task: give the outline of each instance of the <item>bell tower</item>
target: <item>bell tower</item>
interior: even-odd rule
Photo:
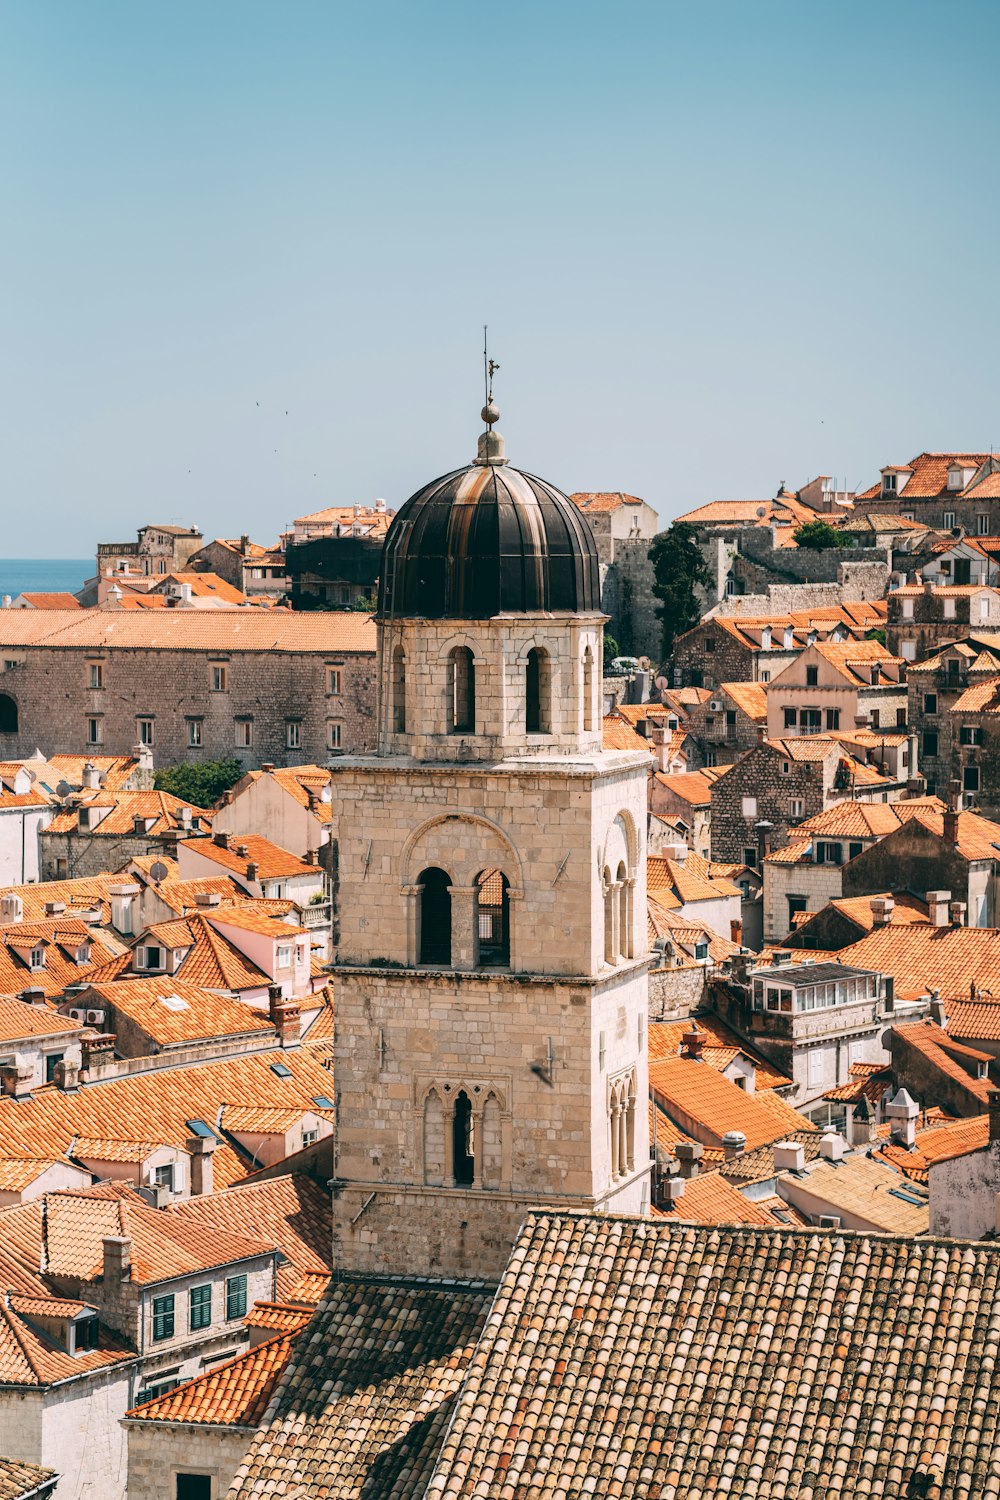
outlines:
[[[586,521],[558,488],[508,465],[491,398],[475,462],[420,489],[398,512],[387,535],[380,580],[378,750],[374,756],[339,758],[332,764],[335,859],[335,1264],[346,1270],[444,1275],[499,1275],[525,1211],[537,1205],[637,1214],[649,1207],[645,873],[646,755],[602,750],[602,616],[596,549]]]

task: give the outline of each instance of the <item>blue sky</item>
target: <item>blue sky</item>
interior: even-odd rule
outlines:
[[[324,504],[402,500],[422,482],[473,457],[479,425],[481,324],[488,320],[509,457],[567,489],[624,488],[648,498],[664,520],[709,498],[764,496],[825,471],[859,484],[923,448],[1000,446],[995,376],[998,103],[990,72],[1000,36],[996,4],[739,0],[411,4],[158,0],[0,0],[0,483],[3,555],[83,555],[149,519],[199,524],[209,536],[249,532],[265,543],[291,518]]]

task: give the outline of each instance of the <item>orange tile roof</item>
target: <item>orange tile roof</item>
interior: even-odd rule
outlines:
[[[81,608],[80,603],[72,593],[66,592],[25,592],[17,597],[29,602],[31,606],[37,609],[56,609],[77,610]]]
[[[896,1035],[919,1053],[939,1071],[962,1086],[986,1105],[994,1088],[988,1076],[976,1078],[963,1063],[975,1065],[989,1065],[992,1060],[990,1055],[960,1044],[934,1023],[926,1021],[899,1025],[895,1029]]]
[[[45,904],[53,902],[63,902],[67,908],[66,917],[96,911],[100,922],[110,922],[110,899],[107,888],[122,883],[123,877],[120,873],[102,873],[96,876],[75,878],[67,880],[0,886],[0,897],[15,895],[21,898],[23,916],[26,921],[45,920]]]
[[[16,1101],[6,1096],[0,1097],[0,1140],[16,1143],[15,1155],[60,1158],[68,1156],[74,1138],[80,1135],[166,1143],[185,1149],[192,1132],[189,1121],[200,1118],[214,1129],[223,1101],[256,1106],[265,1104],[306,1109],[325,1114],[313,1101],[316,1096],[327,1096],[334,1080],[324,1063],[329,1057],[329,1044],[324,1042],[286,1051],[278,1049],[87,1083],[72,1094],[48,1086],[35,1091],[34,1098]],[[215,1189],[231,1186],[245,1174],[251,1161],[229,1140],[221,1139],[213,1155]],[[290,1076],[276,1076],[273,1066],[288,1070]]]
[[[659,784],[693,806],[710,807],[712,785],[731,767],[726,766],[701,769],[700,771],[667,774],[659,772],[654,773]]]
[[[750,718],[756,722],[767,721],[767,698],[765,686],[758,682],[726,682],[721,685],[721,691],[725,694]]]
[[[808,1129],[810,1123],[771,1091],[764,1091],[759,1099],[747,1093],[703,1062],[677,1057],[651,1061],[649,1068],[650,1085],[659,1106],[669,1113],[678,1126],[706,1144],[720,1146],[725,1132],[739,1130],[747,1137],[747,1150],[781,1138],[783,1131]]]
[[[219,906],[206,912],[206,919],[217,931],[231,929],[253,933],[273,939],[287,939],[308,933],[308,929],[285,920],[286,912],[280,911],[275,914],[257,909],[258,902]],[[282,899],[279,906],[284,907],[288,904]],[[260,907],[272,904],[261,901]]]
[[[234,998],[218,994],[170,974],[153,977],[136,977],[93,986],[83,999],[89,1010],[94,995],[132,1023],[157,1048],[179,1046],[210,1038],[233,1037],[274,1031],[268,1016]]]
[[[717,1172],[701,1172],[695,1177],[685,1180],[682,1195],[669,1207],[659,1207],[653,1210],[654,1217],[704,1224],[738,1224],[773,1227],[779,1222],[767,1208],[748,1198]]]
[[[0,1383],[13,1386],[44,1387],[75,1379],[87,1373],[134,1359],[135,1351],[111,1330],[100,1324],[98,1347],[71,1355],[56,1345],[50,1336],[34,1325],[28,1316],[17,1311],[14,1306],[15,1294],[0,1295]],[[39,1282],[39,1296],[44,1297],[47,1290],[44,1283]]]
[[[717,1062],[710,1054],[718,1056],[727,1051],[740,1052],[755,1065],[755,1086],[758,1091],[791,1085],[792,1080],[782,1073],[749,1043],[717,1016],[708,1014],[696,1018],[697,1027],[706,1037],[705,1049],[702,1056],[714,1066]],[[648,1053],[651,1061],[664,1057],[678,1055],[683,1035],[691,1029],[692,1019],[676,1022],[649,1022],[647,1034]]]
[[[603,716],[602,725],[602,741],[604,751],[641,751],[650,757],[655,751],[651,741],[638,734],[627,721],[616,712]]]
[[[209,1195],[185,1199],[174,1204],[166,1211],[194,1224],[240,1233],[278,1245],[287,1261],[279,1270],[278,1295],[290,1299],[307,1276],[317,1276],[321,1291],[331,1273],[333,1244],[331,1195],[309,1177],[298,1173],[236,1185]],[[230,1129],[228,1105],[223,1115],[223,1128]]]
[[[255,1431],[265,1412],[294,1347],[296,1334],[276,1335],[161,1396],[132,1408],[126,1414],[126,1420],[132,1422],[203,1424],[240,1428]]]
[[[26,1187],[37,1180],[43,1173],[56,1164],[55,1158],[39,1158],[14,1157],[0,1160],[0,1189],[12,1192],[20,1192]]]
[[[317,866],[308,864],[297,856],[258,834],[231,835],[228,848],[216,843],[214,838],[185,841],[180,847],[187,849],[210,861],[244,876],[250,863],[257,865],[257,878],[261,880],[278,879],[302,875],[315,875],[318,885],[322,880],[322,873]]]
[[[209,572],[177,572],[157,577],[152,589],[157,592],[169,592],[170,582],[189,586],[194,597],[217,598],[234,605],[244,603],[246,597],[243,592],[215,573]]]
[[[834,641],[816,642],[813,649],[844,676],[857,685],[870,686],[870,672],[860,672],[855,669],[873,664],[901,667],[904,658],[894,656],[879,641],[871,640]]]
[[[900,826],[899,804],[878,803],[849,799],[837,803],[796,826],[795,838],[809,837],[851,839],[877,839],[893,831]]]
[[[973,999],[952,995],[947,1004],[947,1029],[950,1035],[967,1041],[1000,1042],[1000,994],[995,998],[982,996],[977,989],[977,997]]]
[[[315,1304],[305,1307],[298,1302],[287,1301],[257,1301],[243,1320],[245,1326],[269,1331],[273,1333],[297,1333],[308,1324],[312,1316]],[[325,1290],[330,1278],[326,1276],[324,1286]]]
[[[705,861],[697,861],[703,868],[699,869],[695,862],[698,858],[692,851],[683,862],[660,855],[648,855],[646,864],[647,890],[662,900],[662,893],[672,894],[682,904],[695,903],[700,901],[725,899],[740,896],[739,888],[728,880],[712,877]]]
[[[84,766],[92,764],[100,772],[100,788],[105,791],[124,790],[128,782],[139,774],[140,768],[138,760],[130,756],[113,756],[56,754],[49,757],[47,764],[72,786],[78,789],[82,787]]]
[[[680,968],[695,967],[697,962],[690,951],[703,942],[707,944],[709,958],[716,964],[740,951],[740,946],[723,937],[705,923],[689,916],[678,914],[679,900],[671,891],[664,890],[647,896],[647,924],[650,947],[659,938],[670,939],[673,950],[673,967]]]
[[[839,951],[838,961],[895,976],[896,995],[902,998],[914,998],[927,994],[931,988],[938,988],[946,1004],[968,996],[971,982],[1000,995],[1000,930],[980,928],[891,924],[874,930],[855,943]]]
[[[950,712],[956,714],[981,713],[1000,714],[1000,676],[992,676],[982,681],[970,684],[951,707]]]
[[[800,522],[816,518],[816,513],[786,492],[779,496],[768,500],[733,500],[709,502],[677,517],[675,523],[751,525],[766,526],[778,521]]]
[[[975,474],[968,490],[949,491],[947,487],[948,467],[954,463],[978,471],[991,455],[984,453],[946,453],[925,451],[919,454],[906,465],[895,466],[898,472],[910,471],[909,476],[894,498],[909,500],[916,498],[957,498],[975,488]],[[857,501],[881,498],[881,482],[856,496]]]
[[[194,824],[210,825],[214,815],[166,792],[120,790],[112,792],[104,790],[77,793],[72,806],[55,814],[43,833],[55,836],[75,833],[79,828],[79,808],[111,808],[94,826],[81,830],[82,836],[88,839],[107,837],[119,838],[132,832],[135,818],[141,818],[147,823],[146,836],[153,837],[181,827],[180,810],[185,807],[192,812]]]
[[[982,1115],[948,1121],[916,1132],[913,1150],[889,1140],[876,1147],[877,1154],[893,1165],[905,1176],[919,1182],[928,1183],[930,1167],[934,1164],[983,1149],[989,1144],[989,1115]]]
[[[18,1040],[41,1037],[64,1036],[69,1040],[77,1037],[82,1029],[81,1023],[54,1013],[45,1006],[37,1006],[4,996],[0,996],[0,1042],[9,1043]],[[32,982],[30,975],[24,979],[25,987]]]
[[[958,814],[957,835],[957,849],[968,860],[991,860],[997,857],[996,845],[1000,842],[1000,824],[968,810],[963,810]],[[943,813],[931,808],[912,813],[912,820],[939,837],[943,837],[944,823]]]
[[[191,609],[38,611],[10,610],[0,612],[0,646],[37,645],[84,648],[113,647],[165,650],[256,652],[333,652],[374,654],[376,635],[373,619],[358,611],[287,612],[221,608],[210,610]]]
[[[594,512],[612,512],[624,507],[642,505],[647,503],[638,497],[622,492],[574,492],[569,497],[580,510]]]

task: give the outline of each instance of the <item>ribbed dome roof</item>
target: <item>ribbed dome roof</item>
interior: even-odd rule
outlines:
[[[568,496],[541,479],[508,466],[501,457],[482,458],[484,451],[502,455],[502,439],[491,431],[486,448],[480,441],[480,461],[441,477],[416,492],[400,509],[389,528],[383,553],[379,590],[379,616],[482,619],[501,613],[547,611],[600,612],[600,578],[595,542],[587,522]]]

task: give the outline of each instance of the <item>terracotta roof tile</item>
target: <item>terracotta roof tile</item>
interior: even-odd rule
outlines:
[[[767,717],[767,698],[765,686],[758,682],[729,682],[721,684],[721,691],[725,694],[750,718],[756,722],[765,722]]]
[[[290,1299],[286,1301],[260,1301],[254,1304],[243,1320],[245,1326],[275,1333],[297,1333],[307,1325],[313,1314],[315,1304],[306,1307]],[[330,1279],[328,1275],[324,1280],[323,1291],[327,1288]],[[316,1302],[322,1299],[318,1297]]]
[[[209,1195],[182,1200],[167,1211],[191,1222],[251,1236],[277,1244],[287,1262],[278,1269],[278,1296],[291,1298],[302,1289],[304,1278],[315,1275],[319,1284],[311,1300],[316,1300],[331,1273],[333,1236],[331,1197],[317,1182],[299,1173],[242,1184]],[[234,1128],[227,1122],[228,1108],[223,1112],[223,1128]]]
[[[914,1236],[928,1233],[930,1217],[929,1206],[925,1189],[901,1184],[899,1175],[880,1159],[854,1153],[835,1163],[818,1158],[806,1168],[804,1175],[780,1173],[777,1179],[779,1194],[783,1187],[795,1197],[813,1194],[816,1206],[800,1203],[809,1212],[849,1215],[869,1229],[900,1236]]]
[[[259,835],[244,834],[231,837],[229,847],[224,847],[211,838],[186,841],[179,847],[246,877],[248,864],[256,864],[259,880],[276,879],[302,875],[315,875],[319,884],[322,875],[317,866],[308,864],[297,856]],[[239,849],[246,849],[246,854],[239,853]]]
[[[779,1222],[768,1209],[745,1196],[717,1172],[701,1172],[695,1177],[684,1181],[682,1194],[672,1205],[659,1207],[654,1210],[654,1217],[703,1224],[734,1224],[775,1226]]]
[[[653,743],[642,736],[623,718],[616,712],[604,716],[602,722],[602,732],[603,750],[608,751],[641,751],[648,755],[652,755],[654,750]]]
[[[283,1333],[270,1338],[164,1395],[133,1408],[126,1413],[126,1420],[163,1423],[206,1424],[257,1429],[294,1347],[296,1335]]]
[[[808,1122],[771,1091],[763,1091],[760,1098],[747,1093],[703,1062],[681,1057],[666,1057],[649,1064],[650,1087],[659,1106],[667,1112],[680,1128],[706,1145],[721,1146],[723,1136],[729,1131],[741,1131],[747,1137],[747,1150],[780,1139],[784,1131],[808,1129]]]
[[[915,1132],[915,1148],[910,1149],[891,1140],[882,1143],[876,1148],[877,1154],[896,1168],[905,1176],[917,1182],[927,1183],[930,1168],[933,1164],[984,1149],[989,1144],[989,1115],[985,1114],[969,1118],[950,1120]]]
[[[69,648],[128,647],[171,650],[261,652],[336,652],[374,654],[376,637],[374,621],[359,611],[302,612],[220,608],[211,610],[91,610],[59,611],[5,610],[0,617],[0,645],[50,645]]]
[[[740,1053],[755,1065],[755,1090],[760,1091],[791,1085],[792,1080],[782,1073],[749,1043],[717,1016],[706,1013],[695,1018],[698,1029],[707,1037],[703,1056],[709,1061],[711,1051],[720,1052],[731,1049]],[[679,1055],[681,1040],[685,1033],[691,1030],[692,1019],[676,1022],[649,1022],[647,1034],[648,1050],[650,1060]]]
[[[656,779],[659,784],[693,806],[710,807],[712,785],[731,767],[713,767],[694,772],[667,774],[655,772]]]
[[[969,997],[970,980],[1000,996],[1000,932],[994,929],[941,927],[916,925],[898,926],[892,924],[874,931],[839,952],[837,961],[894,976],[896,993],[901,999],[915,998],[928,993],[930,988],[938,988],[946,1004]]]
[[[242,1036],[254,1033],[273,1032],[273,1025],[268,1016],[234,998],[218,994],[174,976],[123,979],[117,982],[92,986],[91,992],[120,1015],[128,1018],[134,1027],[157,1048],[185,1045],[205,1039]],[[86,1006],[93,1004],[87,995]]]
[[[132,832],[136,818],[142,818],[147,825],[146,835],[152,837],[181,827],[180,810],[187,808],[193,815],[193,821],[210,825],[213,815],[164,791],[111,791],[104,789],[98,791],[77,793],[72,806],[56,813],[43,833],[51,836],[76,832],[80,825],[79,808],[111,809],[82,832],[88,840],[104,837],[119,837]]]
[[[646,503],[640,498],[623,492],[574,492],[569,497],[578,508],[586,512],[612,512],[628,506],[639,506]]]

